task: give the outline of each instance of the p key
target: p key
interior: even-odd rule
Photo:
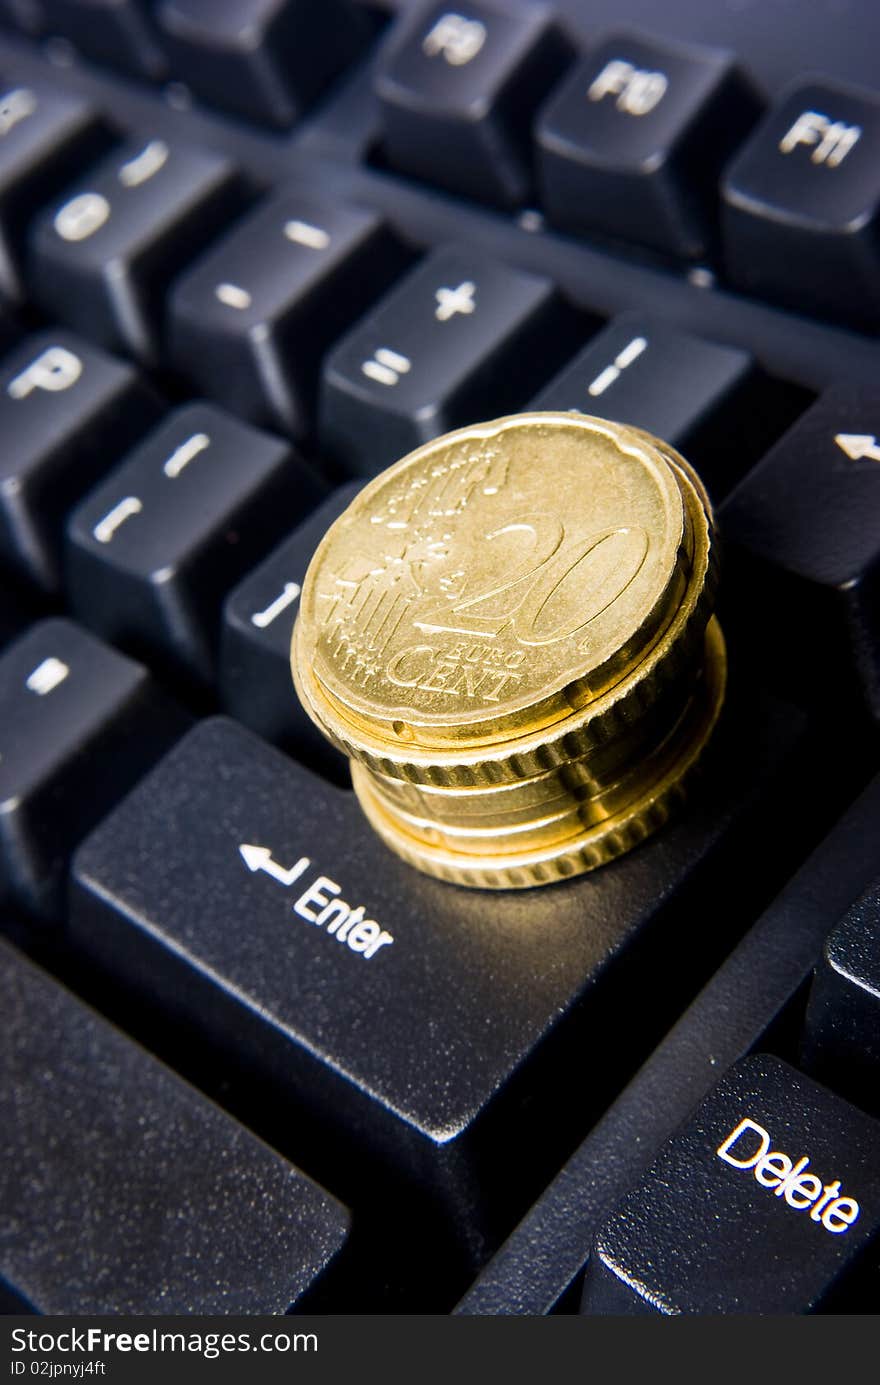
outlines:
[[[152,657],[194,682],[210,679],[218,636],[220,605],[225,594],[271,544],[318,500],[321,487],[281,440],[255,430],[208,405],[190,405],[175,412],[77,508],[68,526],[68,587],[73,608],[85,622],[107,638]]]
[[[130,365],[113,358],[67,331],[59,330],[33,335],[5,358],[0,376],[0,423],[4,444],[0,458],[0,558],[37,586],[52,593],[58,587],[63,523],[68,511],[129,446],[137,442],[159,417],[161,404]]]
[[[571,341],[572,321],[548,280],[512,269],[464,247],[446,247],[431,254],[340,342],[324,363],[318,426],[325,445],[355,473],[373,475],[418,445],[454,427],[492,417],[521,406],[538,383],[562,360]]]
[[[746,292],[774,298],[802,312],[811,310],[869,330],[880,325],[880,98],[875,92],[813,81],[792,90],[766,117],[728,169],[722,186],[725,264],[732,283]]]

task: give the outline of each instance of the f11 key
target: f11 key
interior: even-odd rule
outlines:
[[[772,110],[728,168],[722,187],[726,266],[732,282],[741,290],[774,298],[801,312],[812,310],[871,331],[880,321],[880,99],[875,92],[829,83],[812,82],[796,87]]]

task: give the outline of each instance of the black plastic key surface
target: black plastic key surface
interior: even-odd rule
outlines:
[[[682,333],[661,321],[630,312],[618,317],[601,332],[534,398],[529,407],[536,410],[577,410],[641,427],[677,447],[698,468],[714,499],[720,497],[754,460],[766,438],[768,406],[760,374],[750,353]]]
[[[350,1221],[344,1207],[288,1162],[8,946],[0,943],[0,1127],[4,1131],[0,1176],[0,1202],[7,1212],[0,1230],[0,1281],[33,1311],[50,1314],[279,1314],[302,1298],[345,1245]]]
[[[75,503],[156,421],[162,405],[131,367],[61,328],[30,336],[3,361],[0,373],[0,428],[4,441],[0,457],[0,560],[46,591],[53,592],[58,588],[63,520]]]
[[[212,105],[254,121],[282,128],[289,126],[361,50],[370,31],[364,14],[347,0],[161,0],[155,16],[176,73],[199,98]]]
[[[875,1114],[880,1116],[880,878],[856,902],[829,935],[816,968],[805,1021],[803,1056],[805,1068],[813,1075]]]
[[[732,493],[719,511],[719,522],[748,601],[740,601],[740,610],[766,645],[774,663],[810,688],[834,687],[855,680],[873,714],[880,715],[880,391],[841,383],[822,395]]]
[[[86,57],[139,77],[158,79],[167,73],[167,62],[151,20],[152,0],[39,0],[42,24],[49,33],[66,38]]]
[[[607,39],[574,69],[538,115],[535,128],[541,202],[552,224],[573,232],[601,232],[689,259],[704,254],[712,241],[717,208],[716,184],[719,171],[758,117],[760,101],[728,52],[655,40],[630,34]]]
[[[217,154],[154,137],[130,142],[107,157],[36,222],[30,237],[28,276],[33,295],[44,308],[102,345],[121,348],[149,363],[155,363],[159,349],[165,295],[169,281],[239,208],[239,184],[231,163]]]
[[[7,80],[0,95],[0,288],[5,296],[16,299],[22,298],[21,264],[26,227],[33,216],[107,146],[109,136],[92,106],[85,100],[56,90],[45,81],[11,85]]]
[[[282,440],[249,427],[210,405],[192,404],[175,411],[76,509],[68,525],[67,585],[72,607],[82,620],[105,637],[196,682],[212,678],[223,597],[254,562],[321,498],[322,486]]]
[[[569,45],[552,23],[547,7],[527,4],[508,11],[490,4],[469,3],[452,9],[442,4],[423,6],[399,22],[377,64],[375,88],[381,111],[383,152],[394,168],[480,201],[508,207],[522,204],[531,189],[530,122],[536,107],[564,70],[570,55]]]
[[[571,343],[572,326],[566,310],[548,280],[507,267],[480,252],[461,247],[445,247],[432,253],[337,345],[323,365],[318,427],[325,446],[357,474],[375,474],[421,443],[459,425],[482,421],[522,406],[534,388],[563,358]]]
[[[768,1031],[777,1030],[780,1013],[797,1009],[828,929],[844,915],[875,874],[877,823],[880,818],[880,774],[850,806],[770,904],[597,1123],[473,1285],[457,1311],[468,1314],[546,1314],[556,1310],[561,1300],[580,1289],[579,1281],[596,1232],[621,1198],[642,1179],[665,1144],[688,1120],[695,1106],[716,1086],[718,1075],[758,1046],[766,1044]],[[754,837],[749,848],[752,874],[755,868]]]
[[[45,29],[41,0],[0,0],[0,22],[28,35],[40,35]]]
[[[585,1283],[584,1313],[805,1313],[827,1308],[843,1293],[855,1298],[858,1278],[876,1266],[880,1235],[880,1124],[778,1059],[763,1054],[745,1060],[729,1072],[665,1148],[642,1182],[625,1196],[598,1232]]]
[[[0,656],[0,902],[39,920],[60,920],[67,864],[75,846],[185,729],[186,719],[155,686],[146,669],[114,651],[70,621],[51,618],[34,625]]]
[[[240,223],[178,280],[169,301],[170,347],[176,365],[208,395],[255,422],[268,423],[301,436],[311,426],[320,360],[329,346],[386,287],[401,258],[379,216],[369,211],[334,204],[308,191],[291,191],[271,200]]]
[[[767,116],[725,173],[722,187],[725,264],[732,283],[743,291],[769,297],[802,312],[814,312],[871,330],[880,325],[880,98],[874,91],[815,81],[796,85]]]
[[[292,633],[305,574],[314,552],[329,527],[349,505],[361,486],[355,481],[335,491],[227,596],[224,608],[219,665],[220,695],[225,710],[257,733],[342,782],[348,781],[347,761],[333,749],[305,713],[293,689],[290,666]]]
[[[741,855],[721,888],[712,876],[712,929],[694,931],[693,920],[710,861],[720,867],[739,824],[754,830],[757,801],[797,739],[788,708],[784,716],[742,726],[755,750],[756,774],[725,773],[694,813],[624,860],[552,889],[485,896],[424,877],[388,853],[367,824],[353,796],[325,783],[230,720],[202,721],[91,837],[78,852],[70,927],[74,945],[119,983],[150,993],[228,1064],[245,1063],[283,1102],[306,1107],[327,1131],[330,1148],[371,1203],[370,1170],[397,1179],[392,1197],[418,1197],[423,1215],[439,1207],[451,1233],[477,1251],[538,1189],[570,1137],[569,1122],[583,1128],[650,1034],[705,948],[714,951],[728,926]],[[602,1061],[584,1076],[583,1058],[602,1035]],[[638,1003],[638,1029],[618,1023]],[[575,1080],[579,1102],[565,1101]]]

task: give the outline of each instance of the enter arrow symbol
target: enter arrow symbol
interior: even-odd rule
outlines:
[[[853,460],[859,460],[865,458],[880,461],[880,448],[874,435],[841,434],[835,435],[834,442]]]
[[[240,844],[239,851],[248,869],[253,872],[262,870],[284,886],[290,886],[300,877],[310,864],[309,858],[302,857],[290,869],[285,869],[273,860],[271,850],[262,846],[249,844]]]

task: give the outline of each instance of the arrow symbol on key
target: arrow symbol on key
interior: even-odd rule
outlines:
[[[865,458],[880,461],[880,449],[875,435],[858,435],[841,433],[834,436],[835,443],[853,460],[859,460]]]
[[[253,872],[262,870],[283,885],[289,887],[303,874],[310,864],[309,858],[302,857],[290,869],[285,869],[273,860],[271,850],[262,846],[249,844],[240,844],[239,851],[249,870]]]

